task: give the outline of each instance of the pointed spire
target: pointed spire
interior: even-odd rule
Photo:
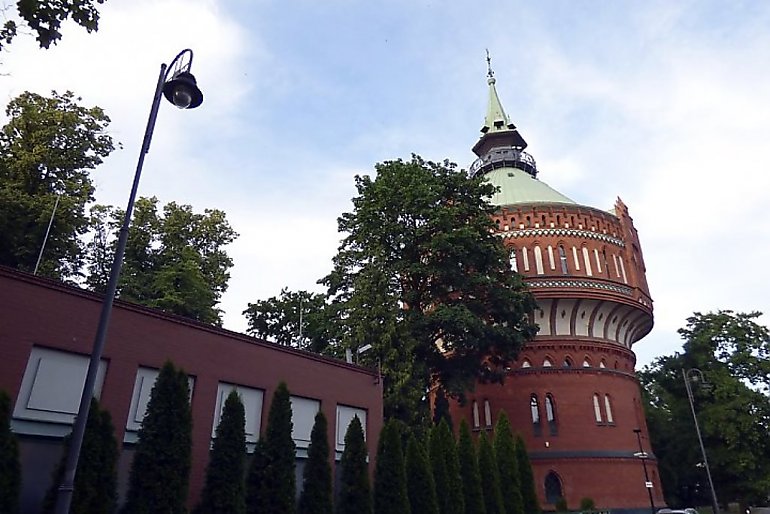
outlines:
[[[511,123],[503,108],[495,87],[496,80],[491,65],[491,57],[487,48],[486,56],[488,72],[487,73],[489,89],[489,96],[487,110],[484,125],[480,131],[485,134],[491,130],[498,131],[515,130],[515,125]]]

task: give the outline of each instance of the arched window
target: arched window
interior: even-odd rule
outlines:
[[[541,425],[539,407],[538,399],[536,395],[532,394],[530,398],[530,405],[531,415],[534,433],[535,436],[541,436]]]
[[[531,363],[528,359],[524,359],[521,365],[522,368],[529,368],[531,367]]]
[[[484,400],[484,407],[485,425],[486,427],[490,427],[492,426],[492,422],[491,409],[490,404],[488,400]]]
[[[612,409],[609,395],[605,395],[604,399],[605,403],[605,407],[606,417],[608,423],[614,423]]]
[[[593,405],[595,417],[595,421],[598,423],[602,423],[603,421],[601,412],[599,396],[598,394],[594,394],[593,397]]]
[[[594,254],[597,271],[597,273],[601,274],[602,272],[602,266],[600,261],[598,249],[594,248]]]
[[[602,368],[606,368],[606,364],[604,359],[603,358],[600,362],[599,367]]]
[[[569,273],[568,268],[566,252],[565,251],[563,245],[559,245],[558,249],[561,267],[562,274],[566,275]]]
[[[549,428],[550,435],[557,435],[557,423],[555,415],[555,406],[554,402],[553,397],[549,392],[545,398],[545,402],[546,418]]]
[[[529,264],[528,251],[526,247],[522,247],[522,257],[524,269],[524,271],[529,271],[530,267]]]
[[[547,248],[548,253],[549,265],[551,270],[555,270],[555,261],[553,247],[549,244]]]
[[[592,270],[589,253],[588,249],[586,247],[582,247],[582,252],[584,260],[586,275],[591,276],[592,276]]]
[[[516,253],[516,249],[512,247],[510,250],[509,259],[510,267],[512,271],[517,272],[518,272],[518,266]]]
[[[565,357],[565,358],[562,365],[565,368],[571,368],[573,367],[573,363],[570,357]]]
[[[555,472],[551,471],[546,475],[544,484],[545,488],[546,503],[551,504],[555,504],[563,498],[562,486],[561,481]]]
[[[546,357],[543,362],[543,367],[552,367],[552,363],[550,359]]]
[[[591,366],[591,362],[589,358],[587,357],[585,357],[583,363],[583,367],[588,368],[592,367]]]
[[[578,251],[577,249],[574,245],[572,248],[573,258],[575,266],[576,271],[580,271],[580,262],[578,256]]]
[[[542,256],[542,251],[539,245],[534,246],[534,251],[536,270],[537,274],[541,275],[544,274],[544,270]]]
[[[480,426],[480,421],[478,403],[474,400],[472,405],[473,427],[475,428],[479,428]]]

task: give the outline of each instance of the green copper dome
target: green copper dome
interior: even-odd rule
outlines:
[[[535,178],[525,171],[510,167],[502,167],[487,172],[483,175],[489,183],[498,187],[499,191],[490,197],[490,203],[500,207],[518,204],[533,203],[560,203],[575,204],[575,202],[552,188],[545,183]]]

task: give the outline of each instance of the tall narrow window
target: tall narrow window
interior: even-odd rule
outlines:
[[[532,394],[530,398],[530,405],[531,415],[534,433],[535,436],[541,436],[541,426],[538,399],[536,395]]]
[[[594,248],[594,254],[596,265],[597,273],[600,274],[602,273],[602,266],[600,260],[598,249]]]
[[[605,407],[606,417],[608,423],[614,423],[613,414],[609,395],[605,395],[604,399],[605,403]]]
[[[509,257],[509,262],[511,270],[515,272],[518,272],[518,264],[517,262],[516,249],[511,247]]]
[[[593,405],[595,417],[595,421],[598,423],[602,423],[603,422],[601,413],[599,395],[594,393],[593,398]]]
[[[554,402],[553,397],[549,392],[545,398],[546,418],[549,428],[550,435],[557,435],[557,425],[555,413],[555,406]]]
[[[566,252],[565,251],[563,245],[559,245],[558,249],[559,251],[559,255],[561,266],[561,267],[562,274],[566,274],[565,275],[569,273],[568,269]]]
[[[584,260],[586,273],[588,276],[592,276],[592,269],[591,265],[589,252],[587,248],[586,247],[582,247],[582,252]]]
[[[575,266],[575,268],[578,272],[581,268],[580,267],[580,263],[578,255],[578,251],[576,247],[572,247],[573,258]]]
[[[616,275],[617,278],[621,277],[620,276],[619,266],[618,262],[618,258],[616,254],[612,254],[613,258]]]
[[[623,280],[626,285],[628,282],[627,277],[624,265],[624,262],[622,258],[623,257],[619,258],[619,262]]]
[[[543,262],[542,257],[542,251],[540,247],[536,245],[534,248],[534,252],[536,268],[536,272],[540,275],[544,274]]]
[[[475,400],[472,405],[473,427],[475,428],[479,428],[480,426],[480,421],[478,404]]]
[[[528,254],[528,251],[526,247],[522,247],[522,257],[523,261],[524,271],[528,271],[530,270]]]
[[[484,406],[485,426],[487,427],[491,427],[492,425],[492,420],[490,403],[487,399],[484,402]]]

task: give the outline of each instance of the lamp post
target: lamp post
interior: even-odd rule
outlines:
[[[697,368],[692,368],[688,370],[682,370],[684,380],[698,439],[705,467],[710,488],[712,502],[712,506],[714,514],[720,514],[719,506],[712,478],[702,437],[695,410],[691,382],[699,382],[706,385],[702,372]]]
[[[639,447],[639,451],[633,455],[641,459],[643,466],[645,481],[645,486],[647,490],[650,502],[651,514],[655,514],[655,507],[652,492],[652,483],[649,479],[648,471],[646,465],[646,461],[649,456],[649,454],[643,450],[641,439],[641,429],[636,427],[633,431],[637,437]]]
[[[73,494],[75,477],[86,424],[94,391],[96,378],[105,342],[111,312],[123,261],[131,218],[145,156],[149,150],[162,94],[179,109],[189,109],[197,107],[202,103],[203,96],[196,84],[196,80],[190,72],[193,56],[192,50],[186,49],[176,55],[169,66],[162,63],[157,83],[129,198],[120,232],[106,292],[103,299],[102,308],[90,358],[86,379],[72,433],[63,478],[58,490],[55,514],[68,514]]]

